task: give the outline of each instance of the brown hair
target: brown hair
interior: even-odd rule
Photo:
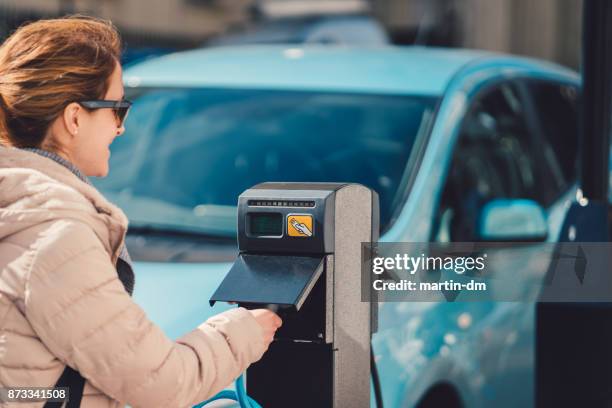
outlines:
[[[57,19],[41,20],[19,27],[0,47],[0,144],[17,147],[40,147],[51,124],[69,103],[81,100],[102,99],[107,92],[109,79],[120,59],[121,49],[121,41],[117,30],[110,21],[77,15]]]

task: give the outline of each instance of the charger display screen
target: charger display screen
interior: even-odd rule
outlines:
[[[255,236],[282,236],[283,232],[283,216],[279,213],[249,213],[248,216],[249,234]]]

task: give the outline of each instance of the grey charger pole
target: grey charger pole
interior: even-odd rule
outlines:
[[[247,393],[265,408],[310,407],[370,407],[370,339],[376,328],[376,305],[362,301],[361,274],[362,243],[377,242],[379,230],[379,207],[377,193],[361,185],[330,183],[263,183],[245,191],[238,199],[238,230],[239,256],[210,301],[236,302],[243,307],[252,308],[274,305],[282,315],[283,323],[267,353],[247,370]]]

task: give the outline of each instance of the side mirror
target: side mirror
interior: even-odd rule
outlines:
[[[478,238],[482,241],[495,241],[499,242],[518,241],[528,241],[533,242],[546,240],[548,233],[548,227],[544,210],[539,204],[532,200],[526,199],[495,199],[486,203],[481,210],[478,222]]]

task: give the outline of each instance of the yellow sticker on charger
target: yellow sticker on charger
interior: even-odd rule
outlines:
[[[312,215],[305,214],[301,215],[293,215],[291,214],[287,216],[287,232],[288,236],[295,237],[312,237],[314,232],[313,227],[313,219]]]

